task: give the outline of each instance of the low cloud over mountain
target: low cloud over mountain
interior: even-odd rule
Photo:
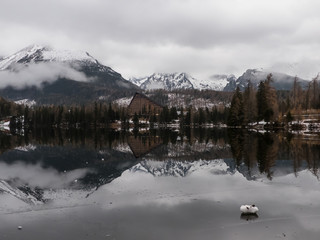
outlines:
[[[74,80],[82,82],[86,82],[93,78],[88,77],[82,72],[78,71],[71,67],[67,65],[55,62],[49,62],[47,63],[42,63],[32,64],[28,66],[20,66],[19,70],[9,71],[0,71],[0,88],[11,87],[17,89],[21,89],[32,86],[41,87],[44,82],[48,83],[52,83],[60,78],[65,78]]]

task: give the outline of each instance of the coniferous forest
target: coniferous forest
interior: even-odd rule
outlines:
[[[308,118],[312,118],[315,123],[319,122],[320,106],[320,94],[318,78],[314,78],[304,90],[299,84],[296,77],[291,91],[283,91],[274,89],[271,84],[273,79],[270,73],[265,81],[261,81],[256,90],[250,82],[242,93],[238,87],[233,94],[230,105],[207,107],[193,107],[192,105],[185,107],[178,107],[165,105],[159,114],[147,114],[140,112],[130,115],[127,108],[116,104],[103,102],[95,102],[91,104],[83,105],[74,105],[70,106],[62,105],[58,106],[54,105],[36,106],[30,107],[16,104],[1,98],[0,101],[0,117],[2,121],[10,121],[10,125],[12,129],[19,129],[26,128],[28,129],[53,127],[58,128],[111,128],[124,129],[144,127],[168,127],[173,125],[180,127],[199,127],[226,124],[231,127],[249,127],[264,121],[266,128],[283,128],[293,121],[297,128],[299,128],[299,121]],[[163,91],[152,94],[159,100],[164,99],[167,93]],[[196,94],[201,94],[201,91],[195,91]]]
[[[230,126],[247,126],[262,121],[269,123],[269,127],[280,127],[293,121],[299,122],[304,119],[311,118],[319,122],[320,116],[320,93],[318,77],[315,78],[311,81],[306,89],[302,89],[296,78],[293,84],[291,91],[278,91],[271,86],[272,80],[272,74],[269,74],[266,80],[260,82],[257,90],[253,88],[252,84],[249,82],[244,92],[241,92],[238,87],[232,98],[227,123]]]
[[[95,102],[93,104],[78,106],[57,106],[53,105],[47,106],[35,106],[31,107],[19,105],[1,98],[0,101],[0,118],[4,121],[10,121],[10,125],[12,129],[18,129],[27,128],[27,129],[55,127],[56,128],[116,128],[127,129],[131,127],[136,128],[149,126],[152,128],[157,126],[166,127],[171,123],[177,124],[180,126],[186,126],[190,127],[197,126],[201,126],[205,124],[217,124],[226,122],[229,108],[213,107],[212,109],[204,108],[200,108],[196,109],[191,106],[187,108],[180,107],[180,108],[164,106],[162,111],[157,115],[147,115],[141,112],[136,113],[132,116],[128,114],[127,107],[121,107],[117,105],[109,103]]]

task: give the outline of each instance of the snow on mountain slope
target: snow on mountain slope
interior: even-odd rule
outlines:
[[[68,61],[75,61],[73,60],[81,61],[85,61],[94,63],[98,63],[98,61],[92,57],[89,53],[81,51],[60,50],[55,50],[49,49],[51,50],[44,51],[43,54],[43,60],[54,61],[59,61],[63,62]]]
[[[205,90],[209,89],[211,90],[222,91],[227,84],[231,80],[235,80],[235,75],[214,75],[210,77],[206,80],[200,80],[193,77],[186,73],[155,73],[150,76],[141,78],[132,78],[128,80],[145,90],[162,89],[168,90],[185,89],[192,89]]]
[[[271,85],[277,89],[278,90],[289,90],[292,88],[295,77],[282,73],[276,72],[272,72],[266,70],[260,69],[249,69],[244,72],[237,80],[231,81],[229,82],[224,89],[224,91],[234,91],[239,86],[240,90],[244,90],[246,87],[249,81],[250,81],[255,88],[257,88],[260,82],[266,80],[268,75],[271,73],[273,81],[272,81]],[[302,87],[306,87],[308,85],[308,81],[304,80],[305,79],[298,78],[298,82],[300,83]]]
[[[311,80],[317,76],[320,70],[320,62],[319,58],[317,62],[305,59],[303,61],[299,62],[290,62],[292,63],[284,62],[277,62],[272,65],[272,66],[265,69],[266,71],[275,72],[280,72],[285,73],[292,76],[296,76],[303,79],[307,80]]]
[[[20,189],[17,187],[11,186],[7,181],[3,180],[0,179],[0,194],[1,192],[4,193],[9,194],[29,204],[41,204],[44,202],[40,200],[39,193],[37,193],[37,192],[30,189],[31,188],[24,187],[20,187]]]
[[[107,100],[116,98],[120,92],[127,91],[122,96],[132,95],[139,88],[122,77],[121,74],[106,66],[100,63],[88,53],[83,51],[77,51],[53,49],[46,46],[34,45],[23,49],[10,56],[6,57],[0,61],[0,95],[14,101],[25,99],[32,99],[38,104],[82,104],[91,101],[96,101],[101,96]],[[24,104],[23,100],[20,104]]]
[[[149,77],[144,77],[138,78],[132,77],[128,79],[130,80],[129,81],[136,85],[140,87],[142,83],[143,84],[148,78]]]
[[[94,58],[88,53],[84,51],[66,50],[54,49],[50,47],[46,46],[38,45],[32,45],[21,50],[10,56],[3,58],[0,62],[0,71],[9,70],[18,71],[22,68],[26,66],[31,65],[35,63],[48,63],[65,65],[71,67],[75,70],[92,69],[96,72],[100,72],[109,74],[111,76],[118,77],[122,76],[109,67],[101,64]],[[63,69],[62,74],[63,76],[63,71],[67,71]]]
[[[41,62],[68,62],[81,61],[89,63],[94,63],[98,64],[98,61],[91,56],[86,52],[81,51],[59,50],[55,50],[49,47],[38,45],[33,45],[23,49],[12,55],[4,58],[0,62],[0,70],[10,69],[14,68],[16,64],[23,64]]]
[[[165,176],[184,177],[188,175],[204,169],[214,174],[232,174],[234,173],[225,162],[224,160],[218,159],[219,160],[204,161],[206,160],[190,161],[173,161],[175,160],[158,161],[146,160],[142,161],[130,169],[129,171],[136,172],[143,172],[148,173],[154,176],[160,177],[161,176]]]
[[[204,89],[210,89],[218,91],[223,91],[226,85],[231,81],[237,80],[236,79],[236,78],[233,74],[227,75],[221,75],[218,74],[210,76],[209,80],[201,82],[203,83],[200,84],[202,84]]]
[[[192,89],[194,85],[190,82],[191,77],[185,73],[175,73],[171,74],[163,73],[156,73],[148,77],[144,80],[146,81],[140,80],[144,82],[139,86],[143,89],[151,90],[156,89],[165,89],[171,91],[169,90],[182,89]]]

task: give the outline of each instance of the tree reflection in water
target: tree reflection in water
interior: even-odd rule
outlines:
[[[236,129],[230,129],[228,132],[231,146],[231,150],[237,166],[245,165],[250,176],[252,168],[258,167],[260,173],[265,174],[271,181],[273,174],[273,170],[277,165],[277,161],[290,161],[292,164],[293,170],[297,175],[297,173],[301,167],[307,167],[317,178],[319,174],[320,152],[320,140],[319,136],[294,135],[287,132],[268,132],[262,133]]]
[[[90,168],[94,170],[86,175],[81,181],[89,186],[99,186],[109,182],[121,175],[123,171],[131,167],[142,159],[146,160],[165,161],[169,159],[173,161],[195,161],[199,160],[228,159],[228,163],[231,168],[235,167],[241,172],[245,171],[247,175],[253,178],[257,172],[265,175],[271,180],[278,169],[282,166],[297,174],[302,169],[308,169],[318,178],[320,155],[320,140],[318,136],[313,137],[280,132],[269,132],[261,133],[237,129],[195,129],[185,128],[178,131],[162,130],[153,130],[145,132],[121,132],[108,129],[69,129],[65,130],[55,129],[37,129],[32,132],[26,132],[22,135],[16,135],[0,134],[0,162],[12,164],[18,161],[35,164],[40,161],[44,167],[55,169],[60,172],[83,168]],[[30,146],[36,146],[38,150],[31,152],[16,151]]]

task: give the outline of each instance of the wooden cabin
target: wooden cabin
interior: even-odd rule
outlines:
[[[151,115],[155,114],[158,115],[162,110],[163,108],[164,107],[159,104],[156,103],[152,100],[146,96],[140,93],[135,93],[135,94],[128,107],[128,114],[130,115],[134,115],[135,113],[139,115]]]

